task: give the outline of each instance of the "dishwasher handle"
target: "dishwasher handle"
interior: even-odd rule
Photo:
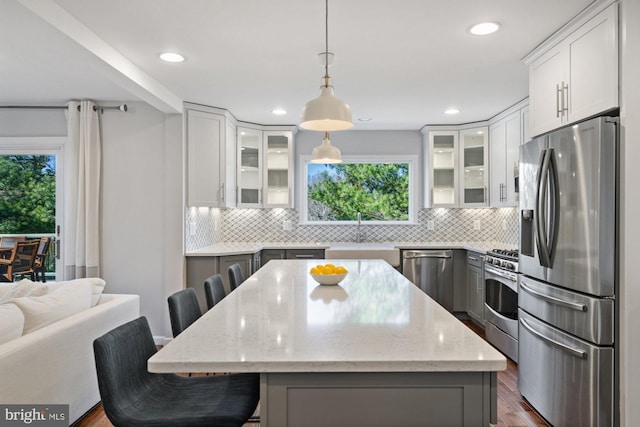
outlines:
[[[411,259],[428,258],[449,259],[453,258],[452,257],[451,255],[447,255],[440,253],[431,254],[429,253],[415,253],[411,254],[406,254],[404,255],[404,259]]]

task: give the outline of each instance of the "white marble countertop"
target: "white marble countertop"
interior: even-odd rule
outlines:
[[[429,372],[496,371],[506,369],[506,358],[474,333],[385,262],[380,260],[333,260],[334,264],[345,266],[350,273],[339,286],[319,286],[307,272],[321,260],[273,260],[259,270],[185,331],[149,359],[148,367],[151,372]]]
[[[253,243],[241,242],[229,242],[209,246],[193,251],[187,252],[184,256],[219,256],[255,253],[264,249],[327,249],[333,244],[329,242],[303,242],[299,243],[293,242],[257,242]],[[503,243],[501,242],[434,242],[366,242],[362,244],[370,245],[378,243],[392,245],[399,249],[464,249],[484,253],[490,249],[499,248],[509,249],[510,248],[517,248],[517,245]],[[335,242],[343,245],[351,242]]]

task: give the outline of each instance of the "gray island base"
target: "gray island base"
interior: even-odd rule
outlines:
[[[383,260],[331,260],[349,270],[346,277],[338,286],[322,286],[315,282],[308,272],[319,260],[271,260],[183,332],[148,360],[148,370],[156,373],[179,372],[256,372],[261,374],[260,425],[269,427],[358,426],[449,426],[464,427],[487,426],[497,419],[496,372],[506,369],[506,358],[478,336]]]
[[[357,426],[378,427],[401,426],[465,427],[486,426],[497,421],[496,372],[453,372],[413,373],[266,373],[261,375],[261,425],[298,427]]]

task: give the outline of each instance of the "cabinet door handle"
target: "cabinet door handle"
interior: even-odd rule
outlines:
[[[259,190],[259,199],[258,199],[260,204],[264,203],[263,202],[263,190],[261,187]]]
[[[486,203],[488,200],[487,193],[488,189],[487,191],[487,186],[484,186],[484,200],[482,200]]]
[[[556,86],[556,118],[559,118],[562,112],[560,102],[560,98],[562,95],[563,90],[558,83]]]
[[[223,201],[224,203],[225,197],[225,185],[223,182],[221,185],[221,201]]]
[[[563,116],[564,116],[568,117],[569,97],[569,90],[568,83],[562,82],[563,87],[562,88],[563,95],[562,100],[562,106]]]

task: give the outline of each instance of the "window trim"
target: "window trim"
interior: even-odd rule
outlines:
[[[407,163],[409,172],[409,186],[408,190],[409,194],[409,219],[406,221],[363,221],[363,224],[370,225],[393,225],[397,226],[412,225],[417,225],[418,188],[419,160],[419,156],[415,155],[342,155],[343,163]],[[358,221],[310,221],[307,216],[308,212],[307,200],[308,178],[307,169],[311,159],[311,155],[300,155],[299,160],[299,177],[298,182],[300,183],[299,192],[300,220],[299,225],[353,225]]]

